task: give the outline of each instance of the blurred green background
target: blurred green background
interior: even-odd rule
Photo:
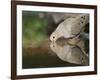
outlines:
[[[44,40],[46,37],[47,39],[47,33],[46,35],[45,29],[48,24],[48,22],[47,18],[41,17],[38,15],[40,12],[24,11],[23,11],[22,15],[23,13],[22,20],[22,28],[23,40],[23,44],[25,44],[38,43]]]

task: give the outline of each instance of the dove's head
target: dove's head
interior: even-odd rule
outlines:
[[[55,42],[58,38],[56,30],[55,32],[53,32],[50,36],[50,40],[53,42]]]

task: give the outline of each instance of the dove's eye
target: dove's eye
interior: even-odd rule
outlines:
[[[53,36],[53,40],[55,37],[56,36]]]

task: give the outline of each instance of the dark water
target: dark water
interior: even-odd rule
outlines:
[[[88,65],[88,57],[85,56],[78,47],[74,47],[68,45],[60,46],[55,43],[47,44],[49,43],[43,43],[39,45],[34,46],[36,45],[34,45],[29,47],[23,47],[23,51],[22,55],[23,53],[22,60],[22,68],[41,68],[56,67],[61,67],[76,66],[84,66]],[[71,52],[68,50],[72,50]],[[73,51],[72,49],[73,48]]]

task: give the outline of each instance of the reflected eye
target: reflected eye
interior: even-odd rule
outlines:
[[[53,47],[55,47],[54,44]]]
[[[80,22],[83,24],[83,21]]]

